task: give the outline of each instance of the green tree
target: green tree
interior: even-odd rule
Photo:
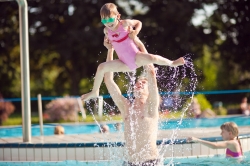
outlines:
[[[0,2],[0,18],[1,22],[0,31],[0,78],[0,92],[6,97],[12,97],[19,96],[20,94],[20,82],[17,80],[20,80],[20,64],[19,37],[19,33],[18,10],[18,6],[16,2]]]
[[[142,20],[143,27],[139,35],[140,39],[144,42],[149,52],[161,55],[169,59],[175,59],[188,53],[195,62],[199,79],[200,85],[199,89],[228,89],[249,88],[249,69],[248,65],[249,57],[249,1],[212,1],[208,0],[190,1],[183,0],[177,1],[125,1],[121,0],[113,1],[91,1],[87,0],[57,1],[52,0],[44,1],[39,1],[28,0],[29,10],[29,16],[30,66],[31,88],[31,96],[36,96],[39,92],[43,95],[54,95],[58,96],[66,94],[73,95],[79,95],[89,91],[92,87],[92,81],[98,65],[106,59],[106,49],[103,45],[103,26],[100,22],[99,10],[104,3],[111,2],[118,4],[119,10],[123,18],[132,18]],[[11,1],[6,2],[1,2],[0,9],[0,18],[1,22],[0,33],[0,67],[1,71],[0,76],[0,90],[5,97],[17,97],[21,95],[20,80],[19,31],[19,19],[17,2]],[[199,26],[194,26],[191,20],[197,10],[203,9],[206,4],[212,4],[217,6],[212,16],[206,20]],[[126,81],[121,81],[125,77],[117,78],[122,88]],[[104,85],[101,92],[106,93]]]
[[[217,88],[218,86],[219,79],[218,76],[219,71],[221,68],[220,58],[217,56],[216,58],[216,54],[212,54],[208,47],[208,46],[205,45],[203,49],[204,51],[203,56],[196,59],[194,63],[198,70],[202,72],[197,73],[201,79],[202,78],[203,78],[199,83],[199,89],[202,90],[213,90]]]
[[[250,1],[224,0],[222,1],[213,1],[218,6],[213,15],[209,18],[207,26],[203,24],[203,27],[209,28],[212,32],[208,35],[211,35],[215,37],[211,38],[211,43],[213,43],[217,46],[213,46],[213,49],[217,52],[219,52],[221,57],[220,60],[223,61],[223,66],[226,70],[226,75],[220,79],[225,80],[220,85],[221,88],[226,89],[235,89],[250,88],[250,74],[249,70],[250,54],[250,44],[249,46],[250,32],[249,30],[250,26],[250,11],[249,7],[250,5]]]

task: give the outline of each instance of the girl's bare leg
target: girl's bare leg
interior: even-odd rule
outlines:
[[[172,61],[165,58],[161,56],[157,55],[150,54],[146,53],[138,52],[136,55],[136,64],[138,67],[150,64],[151,63],[153,63],[159,65],[163,65],[167,66],[176,67],[182,65],[186,64],[185,63],[185,61],[183,57],[180,58],[176,60]]]
[[[131,71],[128,66],[124,64],[124,63],[117,59],[118,60],[114,60],[102,63],[98,66],[97,71],[95,77],[95,79],[92,91],[88,93],[82,95],[81,98],[82,100],[86,101],[92,98],[95,98],[99,96],[99,89],[104,77],[104,74],[107,72],[127,72]]]
[[[185,61],[183,57],[181,57],[173,61],[172,66],[173,64],[173,68],[174,67],[180,66],[185,64]]]

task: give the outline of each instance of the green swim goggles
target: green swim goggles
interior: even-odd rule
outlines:
[[[103,24],[112,23],[115,21],[115,17],[113,18],[102,19],[101,21]]]

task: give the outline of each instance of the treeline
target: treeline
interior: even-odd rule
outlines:
[[[170,59],[175,59],[186,54],[190,54],[194,62],[199,82],[197,90],[249,89],[250,87],[250,41],[250,1],[222,0],[195,0],[191,1],[185,0],[139,1],[127,1],[119,0],[115,1],[79,0],[27,0],[29,8],[28,10],[29,24],[30,75],[31,95],[33,98],[39,93],[45,96],[80,95],[88,91],[92,88],[93,78],[97,68],[98,64],[105,61],[107,51],[103,44],[103,26],[100,21],[99,10],[104,3],[111,2],[116,3],[123,18],[130,18],[142,20],[143,27],[139,35],[140,39],[144,42],[149,52],[161,55]],[[17,2],[13,1],[0,2],[0,93],[6,98],[17,97],[21,97],[21,76],[19,44],[19,15]],[[196,13],[203,13],[204,20],[197,25],[194,25],[193,21],[197,21]],[[108,93],[104,85],[100,93]],[[121,87],[124,83],[121,78],[118,82]],[[212,11],[211,16],[207,13]]]

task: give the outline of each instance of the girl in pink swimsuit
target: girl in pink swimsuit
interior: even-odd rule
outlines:
[[[226,148],[226,157],[231,157],[235,158],[242,157],[243,155],[241,144],[239,139],[238,136],[239,133],[237,124],[236,124],[233,122],[227,122],[223,124],[222,124],[220,128],[221,128],[221,134],[224,141],[218,142],[213,142],[202,140],[194,137],[190,137],[186,140],[189,142],[191,141],[196,142],[198,142],[204,145],[214,149],[222,149]]]
[[[184,58],[180,58],[176,60],[171,61],[161,56],[147,53],[147,52],[144,46],[137,36],[141,28],[141,22],[138,20],[120,20],[120,15],[118,11],[116,6],[112,3],[107,3],[101,8],[100,13],[101,17],[101,21],[105,26],[104,30],[105,38],[105,42],[111,44],[107,47],[113,47],[118,55],[119,59],[114,60],[102,63],[98,67],[95,77],[94,85],[92,91],[88,93],[81,96],[82,100],[85,101],[99,96],[99,89],[103,79],[105,72],[127,72],[132,71],[142,66],[147,65],[152,63],[155,64],[168,66],[175,67],[185,64]],[[134,26],[135,30],[129,28]]]
[[[113,31],[109,29],[107,29],[108,33],[108,38],[116,52],[120,60],[125,64],[132,70],[135,70],[137,67],[135,61],[135,57],[139,50],[134,41],[129,38],[129,34],[127,30],[126,31],[124,27],[123,26],[121,21],[118,25],[118,29],[115,31]]]

